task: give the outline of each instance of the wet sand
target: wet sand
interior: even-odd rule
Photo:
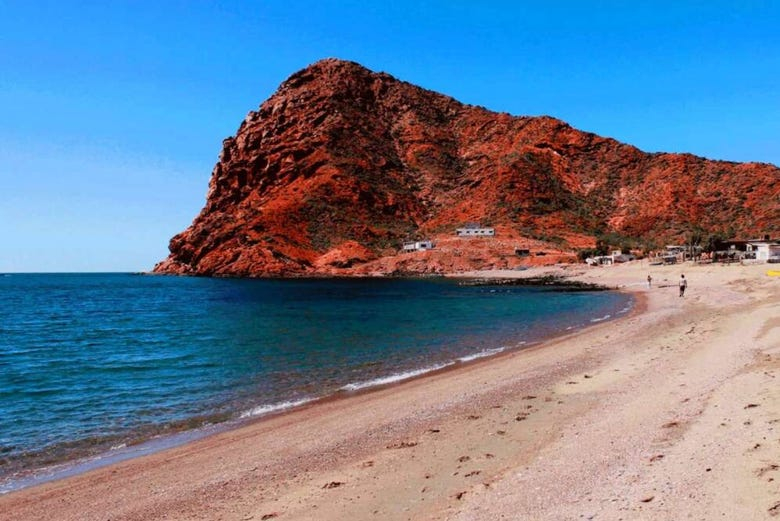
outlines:
[[[375,391],[320,403],[161,452],[58,481],[0,496],[0,520],[297,519],[431,519],[599,519],[618,520],[725,519],[756,520],[780,514],[780,279],[765,276],[766,266],[650,266],[637,261],[629,265],[481,274],[487,276],[528,276],[552,271],[636,293],[640,303],[630,316],[526,349]],[[683,271],[690,282],[685,298],[679,298],[675,282]],[[646,288],[647,273],[653,276],[653,288]]]

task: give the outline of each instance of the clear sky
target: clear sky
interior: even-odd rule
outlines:
[[[248,111],[255,109],[292,73],[324,57],[344,58],[468,103],[518,115],[551,115],[585,130],[633,144],[646,151],[688,152],[715,159],[780,163],[780,2],[766,1],[490,1],[210,1],[0,1],[0,271],[144,271],[166,256],[169,237],[186,228],[204,204],[208,181],[224,138],[233,134]]]

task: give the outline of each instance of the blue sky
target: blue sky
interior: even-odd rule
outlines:
[[[190,1],[36,2],[0,0],[0,271],[143,271],[166,256],[169,238],[186,227],[204,204],[208,181],[224,138],[233,134],[248,111],[256,108],[292,73],[323,57],[350,59],[468,103],[518,115],[552,115],[582,129],[630,143],[646,151],[689,152],[717,160],[780,162],[780,1],[575,2],[367,1],[208,2]]]

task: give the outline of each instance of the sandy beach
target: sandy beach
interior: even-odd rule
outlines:
[[[582,520],[767,520],[780,515],[780,277],[767,277],[767,265],[652,266],[641,261],[610,267],[569,266],[565,268],[471,274],[481,276],[529,276],[553,272],[635,293],[638,305],[630,315],[528,348],[371,392],[318,403],[158,453],[0,496],[0,520],[366,520]],[[677,281],[683,272],[690,283],[684,298],[678,296]]]

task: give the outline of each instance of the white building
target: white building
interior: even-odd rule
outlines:
[[[780,244],[773,242],[768,242],[763,241],[759,242],[748,242],[747,247],[747,252],[755,252],[755,259],[759,261],[767,261],[771,257],[780,256]]]
[[[593,266],[608,265],[612,265],[614,261],[613,256],[597,256],[593,257],[589,257],[584,260],[589,265]]]
[[[403,252],[425,251],[435,248],[433,242],[429,240],[424,241],[408,242],[403,244]]]
[[[586,263],[593,266],[604,265],[612,265],[616,263],[622,263],[635,260],[637,258],[632,254],[624,254],[619,250],[614,250],[610,255],[590,257],[584,259]]]
[[[495,236],[495,232],[494,228],[485,228],[477,226],[468,226],[456,229],[456,235],[462,237],[490,237]]]

